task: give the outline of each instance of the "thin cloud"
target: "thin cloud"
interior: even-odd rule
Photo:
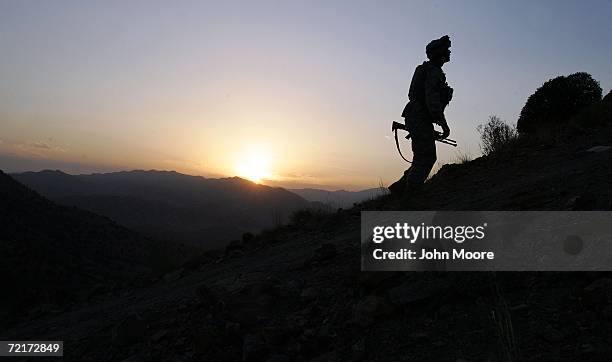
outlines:
[[[42,158],[48,158],[56,155],[61,154],[68,152],[68,148],[64,146],[56,145],[48,142],[32,141],[27,142],[22,142],[8,143],[2,142],[4,147],[5,151],[19,155],[28,156],[32,156]]]
[[[41,142],[32,142],[34,143],[30,143],[29,145],[34,148],[45,149],[49,150],[53,148],[49,145],[45,143]]]

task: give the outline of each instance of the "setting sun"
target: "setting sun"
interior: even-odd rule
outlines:
[[[263,180],[271,177],[271,173],[269,169],[270,158],[267,153],[259,151],[254,151],[246,155],[245,159],[238,164],[236,168],[239,176],[246,178],[254,182],[259,183]]]

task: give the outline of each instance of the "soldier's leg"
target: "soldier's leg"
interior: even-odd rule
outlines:
[[[433,125],[429,124],[422,124],[421,127],[417,127],[411,132],[413,157],[412,165],[407,173],[407,183],[410,185],[419,185],[423,184],[437,160],[435,142],[433,129]]]

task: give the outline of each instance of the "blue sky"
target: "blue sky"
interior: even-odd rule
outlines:
[[[477,126],[494,113],[514,124],[527,97],[547,79],[580,71],[590,72],[607,93],[611,86],[612,33],[610,1],[236,1],[211,2],[199,1],[2,1],[0,10],[0,169],[12,171],[58,167],[72,173],[140,168],[173,169],[187,173],[214,177],[240,174],[251,161],[276,185],[359,189],[393,181],[406,167],[395,151],[389,128],[392,119],[400,119],[413,69],[425,59],[424,48],[428,41],[449,33],[452,41],[452,61],[443,68],[456,94],[446,113],[453,135],[463,152],[479,155]],[[438,149],[440,163],[453,162],[456,150],[439,144]]]

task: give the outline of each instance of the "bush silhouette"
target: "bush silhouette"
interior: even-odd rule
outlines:
[[[517,129],[520,134],[529,134],[540,133],[552,127],[558,127],[566,122],[586,107],[598,102],[602,99],[602,90],[598,82],[592,78],[590,74],[583,72],[579,72],[566,76],[561,76],[548,80],[529,97],[520,114],[517,124]]]
[[[479,125],[477,129],[481,137],[481,148],[484,155],[487,155],[498,152],[510,145],[517,139],[518,135],[516,127],[509,125],[502,121],[496,116],[494,115],[489,117],[488,122],[483,125]]]
[[[610,91],[602,100],[586,108],[574,117],[570,122],[575,125],[574,129],[584,130],[585,129],[594,129],[608,125],[612,122],[612,91]]]

